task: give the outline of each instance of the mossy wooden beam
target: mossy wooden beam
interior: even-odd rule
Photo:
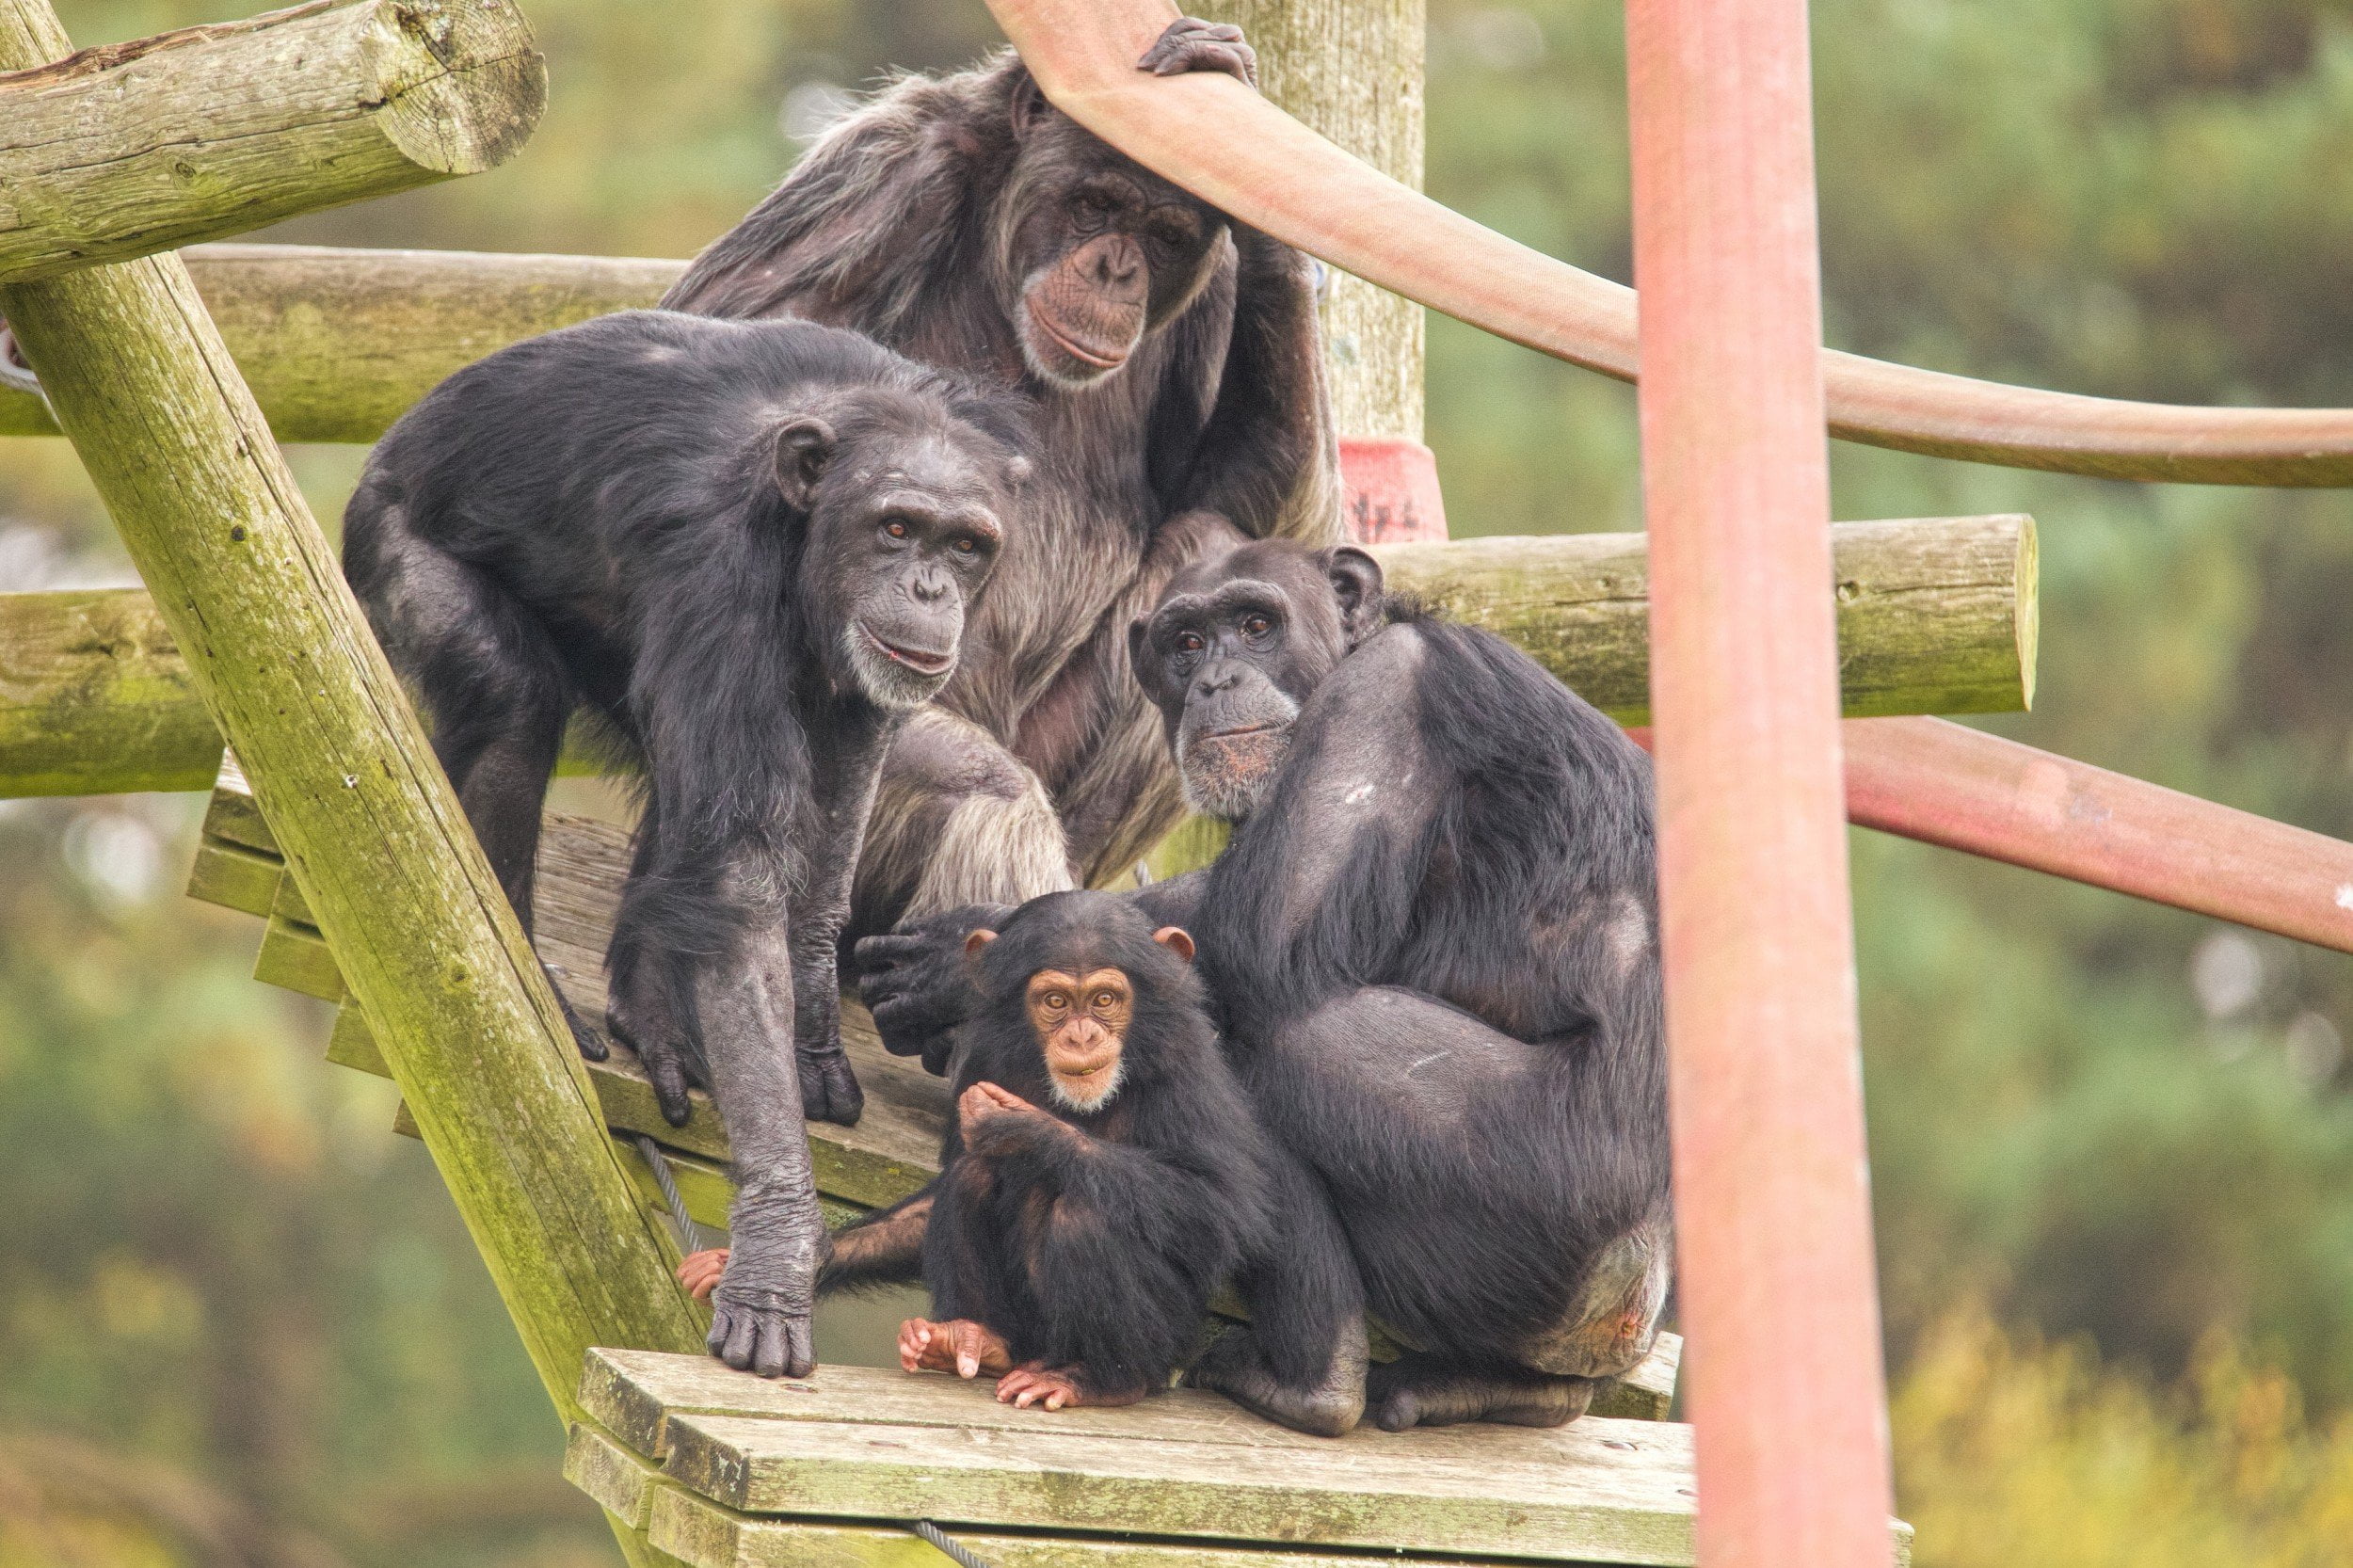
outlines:
[[[40,280],[95,263],[130,259],[251,230],[280,219],[488,168],[505,160],[528,137],[545,104],[545,65],[513,0],[324,0],[266,15],[90,49],[0,78],[0,283]]]
[[[653,306],[686,264],[670,260],[232,244],[195,247],[183,253],[199,293],[280,441],[371,442],[426,392],[457,369],[510,343],[615,311]],[[0,435],[53,435],[56,427],[37,395],[0,388]]]
[[[161,623],[138,589],[82,593],[0,595],[0,796],[206,788],[219,752]],[[2016,711],[2031,701],[2036,620],[2035,534],[2030,518],[2009,516],[1839,524],[1834,531],[1843,671],[1849,716]],[[1640,534],[1462,540],[1376,548],[1393,585],[1513,640],[1611,715],[1632,725],[1647,718],[1647,570]],[[586,773],[598,765],[584,745],[568,747],[564,771]]]
[[[690,1352],[699,1346],[698,1318],[668,1274],[668,1244],[633,1197],[553,997],[430,753],[422,729],[344,585],[338,566],[179,261],[154,257],[0,289],[0,307],[20,335],[185,662],[194,688],[246,765],[279,847],[327,936],[558,1411],[574,1416],[577,1371],[590,1345],[636,1344]],[[0,68],[34,66],[71,48],[45,0],[0,0]]]

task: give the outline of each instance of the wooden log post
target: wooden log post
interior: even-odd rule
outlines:
[[[287,10],[90,50],[0,79],[0,282],[25,281],[257,228],[280,219],[492,168],[527,139],[545,104],[545,68],[521,14],[510,0],[324,0]]]
[[[447,375],[513,342],[615,311],[653,306],[687,264],[669,260],[229,244],[196,247],[183,252],[196,288],[280,441],[369,442]],[[38,395],[0,388],[0,435],[55,434],[56,426]]]
[[[1426,0],[1207,0],[1193,14],[1241,25],[1258,56],[1260,90],[1271,102],[1340,147],[1413,190],[1423,181]],[[1422,306],[1336,269],[1321,310],[1335,424],[1342,438],[1393,438],[1418,443],[1423,440],[1425,337]]]
[[[696,1314],[669,1275],[667,1242],[633,1198],[555,1000],[317,526],[179,261],[158,256],[0,289],[0,298],[183,654],[195,688],[244,761],[300,891],[324,930],[557,1409],[570,1416],[585,1350],[617,1343],[696,1351],[702,1337]],[[0,0],[0,68],[35,66],[70,49],[47,0]],[[457,6],[408,7],[460,25]]]
[[[144,590],[117,589],[0,595],[0,797],[210,788],[221,745],[166,624]],[[2031,704],[2036,629],[2035,529],[2028,517],[1998,516],[1842,524],[1834,536],[1846,712],[1868,715],[2017,711]],[[1394,586],[1517,643],[1566,682],[1625,724],[1644,723],[1648,710],[1647,566],[1641,534],[1477,539],[1375,548]],[[562,772],[595,771],[593,748],[568,745]]]

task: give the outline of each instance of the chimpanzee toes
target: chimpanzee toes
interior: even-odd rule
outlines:
[[[673,1055],[666,1052],[648,1054],[640,1048],[642,1061],[653,1086],[659,1109],[665,1121],[672,1127],[683,1127],[691,1118],[692,1108],[688,1086],[681,1066]]]
[[[1139,61],[1139,69],[1162,76],[1205,72],[1232,74],[1249,85],[1256,86],[1256,55],[1239,27],[1182,17],[1169,26]]]

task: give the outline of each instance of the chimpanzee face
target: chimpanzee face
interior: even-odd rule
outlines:
[[[1051,385],[1073,390],[1096,384],[1122,368],[1146,335],[1175,317],[1199,295],[1227,248],[1226,222],[1215,210],[1107,147],[1061,114],[1039,104],[1016,106],[1021,147],[997,213],[1009,296],[1006,307],[1030,370]]]
[[[1092,929],[1026,932],[1013,929],[1024,940],[1016,960],[1027,978],[1021,981],[1020,1000],[1054,1100],[1067,1110],[1091,1112],[1106,1107],[1125,1080],[1127,1041],[1136,1019],[1140,986],[1151,972],[1131,959],[1124,965],[1122,950],[1141,955],[1136,933]],[[1151,932],[1150,941],[1189,965],[1195,954],[1193,939],[1183,929],[1172,926]],[[1000,934],[982,928],[968,935],[967,956],[976,960]],[[1054,926],[1051,910],[1038,923]]]
[[[1236,822],[1246,818],[1261,805],[1289,750],[1292,727],[1316,686],[1380,623],[1381,570],[1371,557],[1351,546],[1318,552],[1286,541],[1257,541],[1177,574],[1152,616],[1130,627],[1131,666],[1161,712],[1190,807],[1205,814]]]
[[[904,404],[876,393],[787,422],[777,432],[776,481],[788,503],[809,515],[807,579],[814,578],[818,624],[840,627],[835,675],[886,708],[912,708],[930,700],[954,673],[968,610],[986,584],[1000,552],[1013,494],[1028,472],[1028,462],[982,431],[907,400]]]

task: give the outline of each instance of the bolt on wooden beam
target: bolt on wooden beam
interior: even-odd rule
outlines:
[[[512,0],[327,0],[244,21],[217,24],[88,50],[0,78],[0,284],[46,278],[96,263],[125,260],[251,230],[286,217],[491,168],[524,143],[545,105],[545,66]]]

